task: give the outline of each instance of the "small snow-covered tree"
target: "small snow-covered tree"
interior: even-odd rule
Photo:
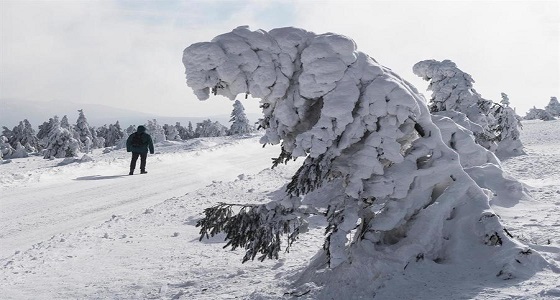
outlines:
[[[231,135],[242,135],[250,133],[253,131],[253,127],[251,126],[250,122],[246,116],[244,107],[240,101],[236,100],[233,105],[233,110],[231,114],[230,122],[232,122],[231,126],[229,131]]]
[[[177,125],[172,125],[164,124],[163,128],[164,128],[165,133],[166,137],[166,140],[177,141],[181,140],[181,135],[180,137],[179,131],[176,126]]]
[[[10,144],[7,137],[3,135],[1,135],[0,138],[0,158],[5,159],[9,159],[15,151],[15,150]]]
[[[39,125],[39,130],[37,134],[37,137],[39,141],[40,146],[44,149],[47,146],[48,142],[48,137],[49,133],[55,125],[54,124],[59,122],[58,118],[59,117],[55,116],[52,118],[50,118],[48,122],[45,122],[41,125]]]
[[[89,124],[82,109],[78,110],[79,114],[75,128],[75,132],[76,131],[80,141],[84,148],[83,149],[84,152],[87,153],[91,152],[94,147],[94,138],[91,132]]]
[[[16,145],[15,150],[11,155],[10,158],[24,158],[29,156],[28,153],[27,149],[18,141]]]
[[[431,113],[446,116],[451,118],[458,122],[463,118],[458,114],[465,114],[468,120],[475,124],[480,125],[472,127],[471,124],[459,123],[473,132],[477,142],[486,148],[494,151],[497,147],[496,142],[498,138],[498,134],[492,131],[492,126],[495,121],[492,117],[491,112],[494,106],[494,102],[482,98],[480,94],[473,88],[474,81],[471,76],[458,68],[455,63],[449,60],[438,61],[434,60],[427,60],[416,63],[413,67],[414,73],[429,82],[428,90],[432,90],[432,95],[428,106]]]
[[[59,158],[70,157],[77,156],[80,148],[80,144],[78,140],[74,138],[72,134],[69,129],[62,127],[56,116],[55,115],[54,121],[51,125],[51,128],[46,139],[46,145],[44,155],[44,159]]]
[[[534,107],[529,110],[524,118],[526,120],[541,120],[546,121],[555,120],[554,116],[547,111],[545,110]]]
[[[40,149],[39,141],[35,133],[35,131],[27,119],[22,120],[24,121],[20,121],[18,125],[13,128],[13,130],[9,130],[7,127],[3,127],[2,135],[6,137],[8,141],[12,148],[17,149],[19,144],[23,145],[26,152],[34,152]],[[19,155],[17,157],[23,157],[25,156]]]
[[[545,110],[549,113],[554,117],[560,117],[560,104],[556,97],[551,97],[550,101],[549,102],[545,108]]]
[[[114,124],[109,124],[109,126],[106,133],[105,140],[105,146],[108,147],[116,146],[118,143],[118,141],[124,137],[124,134],[121,128],[119,121],[115,121],[117,122]]]
[[[448,118],[439,115],[433,120],[423,98],[415,88],[362,52],[357,51],[354,41],[346,37],[330,33],[319,35],[297,28],[250,31],[247,27],[239,27],[231,32],[216,37],[210,42],[196,43],[186,48],[183,57],[188,85],[200,100],[208,99],[210,93],[234,99],[239,94],[249,94],[260,99],[263,115],[260,124],[267,130],[260,143],[267,144],[281,144],[281,151],[273,166],[301,157],[305,160],[286,187],[285,195],[267,204],[241,205],[237,213],[233,211],[236,205],[224,203],[205,209],[205,216],[197,225],[201,227],[201,238],[224,231],[231,248],[243,247],[247,250],[243,260],[277,258],[281,248],[280,236],[286,234],[289,246],[306,227],[306,217],[310,214],[326,215],[327,224],[324,248],[304,272],[302,280],[320,281],[322,288],[309,294],[313,298],[341,298],[339,279],[343,277],[356,296],[370,297],[386,278],[405,269],[408,264],[423,260],[455,262],[468,259],[469,263],[494,264],[498,277],[509,278],[521,272],[521,268],[537,268],[535,261],[528,257],[541,257],[534,253],[524,255],[524,247],[504,234],[499,219],[490,209],[488,196],[467,173],[467,162],[460,160],[459,154],[477,147],[467,131]],[[492,153],[479,146],[483,156],[475,153],[480,160],[471,164],[497,163]],[[435,122],[449,125],[442,131]],[[499,262],[484,257],[502,257]],[[444,140],[441,132],[451,132]],[[366,287],[355,282],[368,282]],[[470,252],[482,253],[475,257]]]
[[[146,126],[146,133],[147,133],[152,136],[153,143],[161,142],[166,140],[165,130],[163,128],[157,121],[158,120],[154,119],[152,120],[148,120],[148,124]]]
[[[181,122],[176,122],[175,127],[179,133],[180,139],[184,140],[191,139],[194,137],[194,133],[192,130],[192,125],[189,121],[190,128],[191,130],[189,131],[188,127],[183,126],[179,123]]]
[[[35,152],[40,150],[41,148],[37,135],[33,127],[27,119],[24,119],[23,122],[22,137],[20,141],[21,144],[25,147],[28,152]]]
[[[491,127],[492,131],[498,134],[498,146],[496,152],[497,155],[501,157],[507,157],[517,155],[525,154],[522,143],[520,139],[520,134],[519,130],[522,126],[514,110],[509,105],[510,101],[506,93],[501,93],[502,98],[501,103],[503,105],[496,105],[493,110],[493,114],[496,121]]]
[[[95,148],[103,148],[105,144],[105,142],[104,138],[98,136],[96,127],[90,127],[89,129],[91,133],[93,143],[92,147]]]
[[[197,123],[197,126],[194,133],[196,137],[214,137],[225,136],[227,133],[227,127],[224,126],[218,122],[213,122],[209,119],[207,119],[200,123]]]

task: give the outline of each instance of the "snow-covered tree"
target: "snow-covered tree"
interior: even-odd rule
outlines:
[[[3,159],[9,159],[15,151],[15,150],[10,144],[7,137],[3,135],[1,135],[0,138],[0,158]]]
[[[229,131],[231,135],[242,135],[250,133],[253,131],[253,127],[247,117],[244,111],[244,107],[240,101],[236,100],[233,105],[233,110],[231,114],[230,122],[232,122],[231,126]]]
[[[306,217],[310,214],[325,215],[328,222],[323,250],[316,256],[303,275],[301,280],[319,282],[322,287],[308,294],[313,298],[338,298],[339,279],[344,277],[357,296],[371,297],[372,293],[388,277],[421,260],[454,262],[467,260],[471,263],[494,265],[498,276],[506,279],[518,275],[524,269],[537,269],[535,260],[544,261],[534,252],[525,252],[524,247],[505,235],[499,220],[490,207],[487,193],[475,183],[466,171],[466,163],[460,161],[460,153],[476,146],[466,130],[459,141],[467,145],[455,152],[449,145],[457,146],[456,134],[449,134],[445,141],[439,128],[434,122],[423,98],[415,88],[362,52],[357,51],[354,41],[346,37],[330,33],[319,35],[296,28],[251,31],[246,27],[239,27],[231,32],[216,37],[210,42],[196,43],[186,48],[183,57],[188,85],[200,100],[207,99],[211,93],[234,99],[239,94],[260,98],[263,116],[259,123],[267,130],[260,142],[264,144],[281,144],[281,152],[274,165],[300,157],[305,161],[287,185],[285,195],[267,204],[240,206],[237,214],[233,210],[237,205],[223,203],[205,210],[205,217],[199,221],[202,237],[225,231],[229,246],[246,248],[244,261],[256,258],[277,258],[281,249],[281,234],[287,235],[288,247],[306,227]],[[452,125],[448,131],[464,131],[447,117],[435,116]],[[491,162],[492,153],[479,146],[484,155],[481,162]],[[366,287],[354,282],[369,282]]]
[[[494,106],[494,102],[482,98],[480,94],[473,88],[474,81],[470,75],[460,70],[453,61],[447,60],[440,61],[432,60],[425,60],[415,64],[413,70],[415,74],[430,82],[428,89],[432,91],[432,95],[428,106],[431,113],[446,116],[451,118],[458,123],[462,118],[458,113],[465,114],[468,120],[475,124],[480,125],[472,127],[471,124],[459,124],[471,130],[475,136],[477,142],[486,148],[494,151],[497,147],[495,142],[498,138],[498,134],[491,130],[492,126],[495,121],[492,117],[491,112]]]
[[[79,114],[75,128],[80,141],[83,146],[83,151],[88,154],[94,147],[94,139],[88,122],[82,109],[78,110]]]
[[[148,120],[148,124],[146,126],[146,133],[147,133],[152,136],[153,143],[161,142],[166,140],[165,130],[163,128],[157,121],[158,120],[154,119],[152,120]]]
[[[194,132],[192,129],[192,124],[190,121],[188,127],[183,126],[179,123],[181,122],[176,122],[175,127],[179,133],[180,139],[185,140],[194,138]],[[189,129],[190,127],[190,131]]]
[[[48,122],[45,122],[41,125],[39,125],[39,130],[37,134],[37,137],[39,141],[41,148],[46,148],[48,141],[48,137],[49,133],[52,129],[53,128],[55,123],[59,123],[58,117],[54,116],[53,118],[50,118]]]
[[[137,127],[133,125],[129,125],[125,131],[125,135],[128,137],[131,134],[135,132],[136,132]]]
[[[89,129],[91,133],[93,143],[92,147],[95,148],[103,148],[105,144],[105,139],[97,135],[97,131],[96,127],[90,127]]]
[[[197,126],[194,132],[195,133],[195,137],[216,137],[223,136],[227,135],[227,131],[228,131],[227,127],[224,126],[218,122],[213,122],[209,119],[207,119],[200,123],[197,123]]]
[[[70,157],[77,156],[80,148],[80,144],[78,140],[74,138],[73,134],[67,128],[63,128],[57,117],[50,119],[54,121],[51,125],[51,128],[46,139],[46,145],[44,155],[44,159],[59,158]]]
[[[501,105],[496,105],[493,110],[493,114],[496,121],[491,127],[492,131],[498,134],[498,146],[496,152],[497,155],[501,157],[507,157],[517,155],[525,154],[522,143],[520,139],[520,134],[519,130],[522,126],[514,110],[509,105],[510,101],[507,94],[501,92],[502,100],[500,101]]]
[[[24,158],[29,156],[28,153],[27,149],[18,141],[16,144],[15,151],[11,154],[10,158]]]
[[[37,135],[33,127],[27,119],[24,119],[22,123],[19,123],[23,125],[22,134],[22,138],[20,139],[20,143],[25,147],[28,152],[35,152],[40,150],[41,148]]]
[[[551,97],[550,101],[549,102],[545,108],[545,110],[549,113],[554,117],[560,117],[560,104],[556,97]]]
[[[180,137],[179,131],[175,125],[172,125],[164,124],[163,128],[166,136],[166,140],[177,141],[181,140],[181,135]]]
[[[38,139],[33,128],[27,119],[22,120],[24,121],[20,121],[18,125],[11,130],[4,126],[3,129],[2,135],[6,137],[8,142],[12,148],[17,149],[19,144],[23,145],[27,153],[28,152],[35,152],[40,148]],[[27,156],[18,155],[18,157],[25,157]]]
[[[104,137],[105,139],[105,146],[108,147],[116,146],[118,143],[118,141],[124,137],[124,134],[121,128],[119,121],[115,121],[117,122],[114,124],[109,124],[109,126]]]
[[[541,120],[546,121],[555,120],[554,116],[547,111],[545,110],[534,107],[529,110],[524,118],[526,120]]]
[[[510,105],[510,101],[508,95],[502,92],[501,95],[502,98],[500,102],[503,106],[508,106]]]

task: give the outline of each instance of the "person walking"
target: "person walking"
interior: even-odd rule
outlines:
[[[146,129],[145,126],[140,125],[135,133],[133,133],[128,137],[126,142],[127,152],[132,152],[132,156],[130,166],[130,170],[129,175],[133,175],[138,158],[139,156],[141,160],[140,165],[141,174],[146,174],[147,172],[145,168],[148,151],[149,150],[150,154],[154,154],[154,148],[152,139],[150,135],[146,133]]]

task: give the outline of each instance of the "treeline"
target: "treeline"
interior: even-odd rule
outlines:
[[[526,120],[533,120],[537,119],[547,121],[551,120],[555,120],[556,118],[560,117],[560,104],[555,96],[551,98],[548,104],[544,109],[540,109],[535,107],[531,108],[524,118]]]
[[[93,149],[102,148],[120,149],[125,147],[128,136],[136,131],[136,125],[130,125],[124,130],[118,120],[113,124],[105,125],[98,127],[90,126],[83,110],[78,110],[79,114],[75,124],[71,124],[66,115],[61,119],[56,115],[37,127],[37,132],[26,118],[11,130],[4,125],[0,139],[0,159],[22,158],[31,155],[41,155],[46,159],[70,157],[76,156],[80,153],[90,153]],[[168,140],[173,141],[185,140],[202,137],[216,137],[230,135],[242,135],[252,133],[255,129],[246,116],[243,105],[239,101],[235,101],[230,121],[232,123],[229,128],[216,121],[208,119],[196,124],[194,128],[191,121],[185,127],[178,122],[174,125],[165,124],[161,126],[156,119],[149,120],[144,124],[155,143]]]

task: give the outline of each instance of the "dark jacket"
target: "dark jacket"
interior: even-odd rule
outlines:
[[[137,131],[129,136],[126,143],[127,151],[127,152],[140,153],[147,153],[149,149],[150,154],[154,154],[154,147],[152,139],[150,135],[146,133],[146,128],[141,125],[137,127]],[[142,145],[140,146],[132,146],[132,142],[134,135],[138,135],[137,134],[141,135]]]

